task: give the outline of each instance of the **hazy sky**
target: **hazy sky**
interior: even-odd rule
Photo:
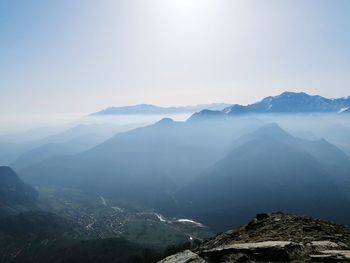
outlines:
[[[89,113],[108,106],[147,103],[163,105],[180,105],[217,102],[249,103],[268,95],[275,95],[283,91],[302,91],[332,97],[350,96],[350,0],[255,0],[119,0],[0,0],[0,114],[34,114]]]

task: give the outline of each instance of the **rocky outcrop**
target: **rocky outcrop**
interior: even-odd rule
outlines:
[[[258,214],[252,221],[238,229],[229,231],[218,235],[202,243],[191,251],[187,250],[171,256],[161,261],[163,263],[169,263],[206,262],[210,263],[215,262],[350,262],[350,229],[337,224],[308,217],[279,213],[271,214]]]
[[[164,263],[182,262],[185,263],[205,263],[206,261],[197,254],[189,250],[186,250],[184,251],[168,257],[161,261],[159,262]]]

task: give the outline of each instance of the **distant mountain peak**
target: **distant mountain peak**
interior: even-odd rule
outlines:
[[[222,111],[217,111],[205,109],[205,110],[200,111],[193,114],[187,121],[191,121],[206,120],[211,120],[214,118],[216,119],[222,117],[226,117],[226,114]]]
[[[270,123],[261,127],[254,132],[254,135],[264,136],[265,137],[269,137],[277,139],[288,138],[293,138],[293,136],[291,135],[283,129],[276,123]]]
[[[350,107],[343,107],[345,108],[341,108],[338,112],[339,113],[349,113],[350,111]]]
[[[286,91],[282,93],[278,96],[286,97],[285,96],[289,97],[294,96],[312,96],[304,92],[296,92]]]
[[[171,125],[174,123],[174,120],[170,118],[164,118],[160,120],[153,125],[158,126],[163,126],[163,127]]]
[[[336,113],[350,106],[350,99],[344,98],[334,99],[330,99],[317,95],[310,95],[304,92],[293,92],[287,91],[275,96],[269,96],[255,103],[251,104],[245,106],[237,104],[223,110],[226,114],[235,115],[245,113],[305,113],[328,112],[332,112]]]

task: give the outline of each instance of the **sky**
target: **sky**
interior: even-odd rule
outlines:
[[[303,91],[328,97],[350,96],[350,1],[346,0],[193,0],[15,0],[0,0],[0,116],[38,115],[85,114],[110,106],[150,103],[164,106],[187,105],[216,102],[248,104],[270,95],[276,95],[284,91]]]

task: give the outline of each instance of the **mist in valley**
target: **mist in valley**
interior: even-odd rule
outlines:
[[[20,197],[5,188],[3,195],[7,200],[1,208],[2,219],[22,217],[16,225],[28,224],[21,220],[32,220],[35,229],[41,220],[50,222],[42,231],[49,235],[60,236],[66,232],[71,240],[101,240],[117,238],[147,247],[155,251],[163,250],[167,247],[196,242],[245,223],[257,213],[278,211],[286,213],[302,214],[349,225],[350,215],[347,211],[350,204],[350,134],[349,115],[331,112],[299,113],[263,113],[229,114],[225,108],[220,111],[206,109],[190,114],[155,114],[136,115],[86,116],[64,125],[54,125],[1,136],[1,159],[5,183],[13,184]],[[92,243],[93,248],[98,249],[98,245]],[[151,254],[160,259],[162,255]]]
[[[5,1],[0,3],[0,263],[94,263],[105,262],[132,263],[339,262],[350,262],[350,97],[349,91],[350,1],[253,0],[115,0]]]
[[[242,224],[242,207],[247,208],[246,219],[258,212],[268,210],[323,214],[322,210],[329,207],[320,204],[320,200],[313,200],[309,207],[302,208],[302,203],[292,205],[291,200],[301,194],[312,197],[314,191],[319,191],[318,181],[331,180],[335,187],[343,187],[349,170],[350,134],[349,117],[332,114],[252,114],[240,116],[226,116],[216,117],[204,111],[196,114],[191,117],[171,115],[88,117],[70,124],[68,128],[52,135],[25,141],[17,140],[14,134],[12,142],[2,141],[3,145],[8,145],[9,150],[2,146],[2,163],[13,168],[23,181],[37,188],[74,189],[100,195],[109,200],[126,202],[162,214],[176,218],[184,217],[196,220],[217,230],[225,230],[223,223],[211,223],[213,217],[223,220],[221,216],[200,215],[192,212],[201,209],[200,204],[187,210],[182,208],[195,201],[185,199],[197,198],[196,191],[200,191],[200,203],[209,198],[218,199],[212,208],[228,217],[229,225],[233,226],[232,216],[236,219],[236,225]],[[255,204],[253,192],[259,191],[275,199],[277,194],[273,186],[280,188],[283,184],[289,190],[294,190],[289,181],[300,177],[316,177],[301,193],[291,192],[283,205],[269,206],[265,207]],[[293,163],[287,152],[296,149],[313,160],[313,164],[303,170],[291,172],[289,166],[299,166],[299,162]],[[245,179],[245,169],[251,169],[250,165],[256,166],[248,185],[244,185],[242,196],[233,188]],[[220,167],[225,161],[229,163],[237,161],[247,164],[242,170],[230,171],[231,167]],[[229,178],[227,193],[223,193],[221,186],[215,186],[221,176]],[[348,222],[344,215],[337,218],[335,212],[323,211],[326,219],[334,217],[344,223]],[[265,184],[270,184],[269,189],[257,189],[260,180],[266,180]],[[209,188],[199,189],[205,178],[212,181]],[[231,193],[230,202],[233,206],[238,206],[236,211],[231,207],[227,207],[226,199]],[[279,157],[285,155],[287,164],[280,167]],[[268,183],[273,172],[279,177]],[[274,151],[275,157],[266,158],[270,151]],[[211,205],[205,201],[202,209],[206,209]],[[54,125],[52,129],[63,129]],[[264,173],[262,167],[268,168]],[[233,205],[233,199],[237,204]]]

